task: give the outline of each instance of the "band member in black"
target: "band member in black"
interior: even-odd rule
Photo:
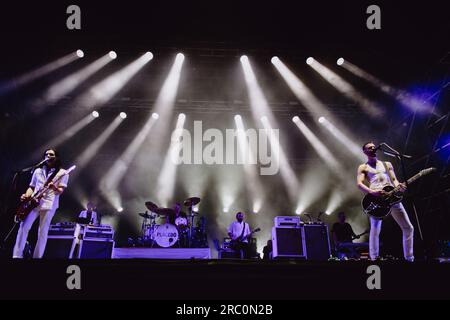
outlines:
[[[21,201],[27,201],[34,195],[47,185],[49,188],[40,202],[39,206],[32,211],[30,213],[20,225],[13,253],[13,258],[23,258],[23,253],[27,240],[29,231],[37,218],[40,217],[38,238],[33,257],[39,259],[43,257],[47,241],[48,231],[53,217],[59,206],[59,198],[66,188],[68,183],[68,175],[64,175],[65,170],[61,168],[61,162],[57,152],[53,149],[49,149],[45,151],[45,157],[47,160],[42,166],[34,171],[29,187],[26,192],[21,197]],[[61,175],[62,177],[55,185],[52,181],[59,178]]]
[[[383,162],[377,159],[376,151],[376,147],[373,142],[369,142],[363,145],[363,151],[369,160],[365,163],[360,165],[358,169],[357,182],[359,189],[366,193],[376,196],[381,196],[385,194],[383,188],[389,185],[395,187],[400,187],[401,191],[405,192],[406,188],[405,183],[400,183],[396,177],[393,166],[390,162]],[[413,246],[414,229],[407,214],[403,205],[400,203],[391,207],[391,215],[403,231],[403,238],[404,258],[410,262],[414,261]],[[370,257],[373,261],[379,257],[379,237],[382,224],[382,220],[377,219],[370,217],[371,228],[370,232],[369,245]]]
[[[237,251],[242,251],[244,258],[249,258],[252,256],[251,249],[249,243],[249,238],[252,234],[250,230],[249,224],[244,221],[244,213],[238,212],[236,215],[236,221],[230,224],[228,228],[228,235],[231,239],[232,243],[232,248]]]
[[[173,208],[174,210],[174,214],[169,217],[169,223],[170,223],[176,226],[179,233],[179,238],[181,248],[182,247],[188,247],[189,243],[188,239],[189,225],[189,221],[186,213],[181,210],[181,206],[182,207],[180,203],[176,203]]]
[[[357,259],[361,256],[350,246],[346,246],[346,244],[352,244],[354,239],[359,239],[360,237],[354,233],[352,226],[346,222],[346,217],[344,212],[340,212],[338,215],[339,222],[335,223],[332,228],[332,236],[336,251],[339,258],[344,258]]]

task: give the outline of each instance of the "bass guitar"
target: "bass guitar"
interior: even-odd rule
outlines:
[[[16,211],[15,220],[18,223],[24,221],[26,217],[30,214],[30,212],[39,206],[41,200],[45,195],[50,188],[48,184],[45,186],[29,199],[26,200],[21,203]],[[70,174],[74,169],[75,171],[76,166],[72,166],[72,167],[65,171],[62,175],[55,177],[52,181],[53,184],[57,183],[65,176]]]
[[[251,238],[253,235],[254,234],[261,231],[261,229],[259,228],[256,229],[251,232],[251,233],[246,236],[242,237],[238,237],[237,239],[233,240],[231,240],[230,245],[230,247],[234,249],[239,247],[240,244],[245,241]]]
[[[382,189],[386,193],[381,196],[376,196],[368,194],[363,198],[362,202],[362,206],[365,213],[377,219],[382,219],[387,216],[388,216],[393,206],[399,203],[403,200],[403,193],[399,187],[387,186]],[[415,182],[419,179],[436,171],[436,168],[429,168],[421,171],[407,181],[407,185],[413,184]]]

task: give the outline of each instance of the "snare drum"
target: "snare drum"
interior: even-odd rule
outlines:
[[[162,225],[157,226],[156,230],[154,232],[154,237],[153,237],[157,244],[161,247],[167,248],[173,246],[178,240],[179,236],[178,232],[177,227],[171,224],[167,223]]]

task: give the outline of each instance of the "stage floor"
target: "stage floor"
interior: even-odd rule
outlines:
[[[208,260],[212,258],[211,255],[211,250],[208,248],[115,248],[113,252],[113,259],[149,259],[172,260],[183,260],[200,259],[204,259]]]
[[[260,261],[238,260],[141,260],[115,259],[111,260],[0,260],[0,299],[93,299],[138,299],[161,300],[246,300],[352,299],[423,299],[450,298],[450,263],[420,262],[411,264],[398,262],[387,262],[376,264],[380,269],[380,290],[370,290],[367,285],[372,273],[367,269],[374,264],[367,262],[326,262],[320,263],[305,261]],[[69,266],[79,266],[81,290],[69,290],[66,285],[71,274]]]

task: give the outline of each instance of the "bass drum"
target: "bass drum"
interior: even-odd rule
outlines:
[[[156,230],[154,231],[154,235],[153,237],[156,242],[160,247],[167,248],[171,247],[178,241],[179,237],[178,231],[176,227],[177,226],[175,226],[171,224],[167,223],[162,225],[157,226]]]

